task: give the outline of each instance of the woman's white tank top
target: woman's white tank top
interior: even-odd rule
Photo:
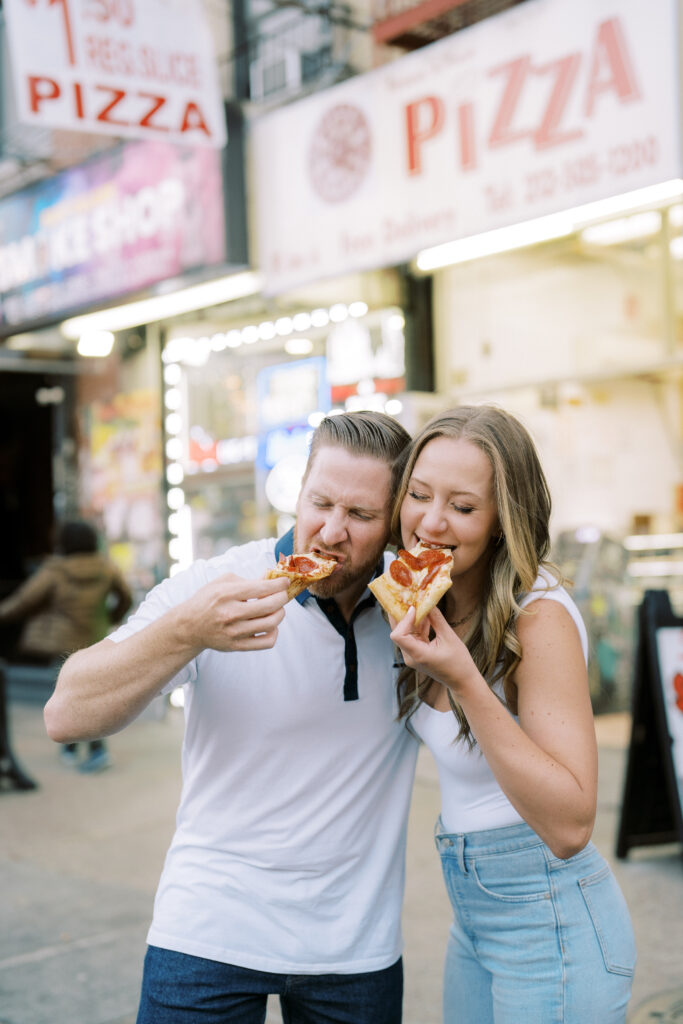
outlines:
[[[432,753],[438,769],[441,793],[441,816],[445,832],[461,833],[491,829],[518,823],[522,820],[501,789],[477,744],[471,750],[463,740],[456,741],[459,724],[452,711],[439,711],[423,703],[411,717],[410,725]],[[518,602],[522,608],[538,599],[555,600],[565,607],[574,621],[579,633],[585,658],[587,659],[588,645],[586,629],[577,606],[563,587],[547,588],[555,582],[550,574],[541,569],[533,589]],[[493,689],[499,696],[503,695],[502,683],[495,683]]]

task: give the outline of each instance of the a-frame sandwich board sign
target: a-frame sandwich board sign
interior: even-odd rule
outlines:
[[[616,849],[616,855],[623,859],[633,847],[683,841],[683,618],[674,615],[667,591],[647,590],[638,611],[632,706],[632,725]]]

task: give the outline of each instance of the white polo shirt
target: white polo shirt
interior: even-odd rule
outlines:
[[[379,970],[392,965],[402,953],[400,920],[404,881],[405,838],[417,743],[403,723],[397,723],[392,646],[388,626],[374,598],[359,612],[368,591],[357,607],[352,637],[345,640],[311,596],[289,603],[272,651],[222,653],[208,650],[189,663],[165,689],[186,685],[186,726],[182,755],[183,785],[175,832],[160,880],[148,942],[161,947],[258,970],[280,973],[352,973]],[[137,611],[110,639],[122,641],[225,572],[258,579],[276,562],[274,538],[234,548],[214,559],[199,562],[156,587]],[[352,665],[355,638],[357,683]]]

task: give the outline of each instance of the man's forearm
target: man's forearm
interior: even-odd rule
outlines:
[[[107,639],[71,655],[61,669],[54,693],[46,705],[44,715],[48,735],[57,742],[72,742],[109,735],[122,729],[141,713],[167,682],[198,653],[183,637],[176,621],[176,615],[172,612],[119,643]]]
[[[277,627],[284,616],[288,581],[284,579],[245,580],[231,574],[226,574],[198,589],[190,598],[176,605],[132,636],[118,643],[108,639],[74,654],[62,666],[54,693],[45,707],[45,722],[48,734],[56,742],[70,742],[109,735],[122,729],[140,713],[178,671],[205,649],[221,651],[257,651],[272,648],[277,636]]]

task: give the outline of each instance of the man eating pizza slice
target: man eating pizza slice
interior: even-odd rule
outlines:
[[[50,737],[60,742],[104,736],[123,728],[157,695],[182,685],[186,691],[182,790],[176,829],[159,884],[148,941],[137,1024],[194,1024],[203,1017],[226,1024],[263,1024],[269,994],[280,996],[283,1019],[295,1024],[400,1024],[403,986],[401,923],[405,838],[418,741],[397,718],[393,646],[385,616],[366,584],[386,568],[393,492],[408,434],[394,419],[382,413],[358,412],[325,418],[314,433],[298,503],[295,528],[282,536],[251,541],[194,564],[159,584],[122,628],[100,643],[76,652],[65,662],[44,715]]]

